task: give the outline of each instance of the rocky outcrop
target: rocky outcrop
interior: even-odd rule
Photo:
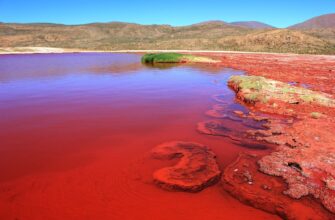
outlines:
[[[307,196],[311,196],[320,201],[330,212],[335,213],[335,139],[334,135],[335,125],[334,114],[335,116],[335,109],[334,100],[331,95],[319,92],[312,91],[304,88],[296,87],[277,81],[267,79],[263,77],[245,76],[235,76],[230,79],[229,84],[237,93],[237,98],[264,112],[290,116],[288,120],[266,119],[267,123],[263,125],[267,130],[256,129],[248,131],[248,134],[254,136],[258,141],[263,141],[278,145],[274,152],[262,158],[257,162],[261,171],[266,174],[281,177],[287,184],[287,188],[283,189],[283,193],[295,199],[299,199]]]
[[[315,119],[311,118],[297,122],[292,126],[279,125],[275,123],[270,123],[269,128],[270,133],[266,134],[260,133],[258,139],[277,144],[279,145],[278,149],[271,154],[262,158],[258,163],[262,172],[270,175],[282,177],[289,186],[284,192],[288,196],[298,199],[304,196],[311,195],[320,200],[323,205],[330,211],[335,213],[335,165],[334,126],[335,120],[331,123],[326,119]]]
[[[156,184],[165,189],[172,190],[177,190],[191,192],[198,192],[216,183],[220,178],[221,172],[217,163],[215,154],[206,146],[197,143],[189,142],[170,142],[159,145],[152,152],[154,158],[170,160],[180,158],[177,164],[173,166],[163,168],[154,172],[153,177]]]
[[[222,185],[225,190],[245,204],[247,204],[270,213],[276,214],[284,219],[299,219],[303,220],[310,219],[318,220],[327,219],[331,219],[331,215],[326,211],[320,208],[318,204],[313,202],[308,199],[300,200],[295,200],[285,196],[282,193],[284,187],[282,181],[277,178],[272,178],[258,171],[257,161],[262,157],[254,154],[241,153],[236,161],[226,167],[222,176]]]

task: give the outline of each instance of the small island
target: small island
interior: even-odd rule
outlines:
[[[161,63],[216,63],[220,62],[220,61],[213,59],[209,57],[199,56],[186,54],[174,53],[158,53],[154,54],[145,54],[142,58],[142,63],[150,64]]]

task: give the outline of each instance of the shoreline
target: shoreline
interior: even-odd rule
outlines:
[[[335,81],[335,63],[334,56],[327,57],[313,56],[289,56],[237,54],[224,54],[221,61],[223,66],[245,71],[246,75],[242,77],[235,77],[229,81],[229,85],[235,92],[237,100],[246,106],[255,114],[270,114],[264,118],[258,119],[265,121],[264,129],[251,129],[248,134],[260,142],[274,144],[273,152],[266,156],[241,155],[234,163],[224,170],[224,179],[228,190],[240,200],[256,208],[260,208],[271,213],[294,219],[301,216],[285,199],[282,194],[296,201],[305,208],[307,216],[315,215],[320,217],[314,219],[333,219],[335,212],[335,177],[333,160],[335,149],[331,144],[335,140],[332,132],[335,128],[334,118],[335,114],[335,91],[334,87]],[[275,184],[271,183],[271,177],[278,177],[286,184],[284,188],[276,188]],[[244,177],[246,172],[257,184],[249,186],[241,181]],[[303,206],[306,197],[312,198],[316,203]],[[258,186],[262,175],[267,175],[266,181]],[[250,117],[248,114],[241,117]],[[244,172],[237,173],[236,170]],[[278,212],[278,208],[283,209]]]
[[[319,54],[304,54],[286,53],[264,52],[255,52],[241,51],[207,50],[109,50],[111,51],[105,50],[93,50],[71,49],[64,48],[42,47],[21,47],[1,48],[0,46],[0,55],[31,54],[48,54],[83,53],[157,53],[174,52],[179,53],[202,54],[210,54],[214,55],[218,54],[232,54],[267,55],[290,56],[302,56],[321,57],[334,58],[335,60],[335,55]]]

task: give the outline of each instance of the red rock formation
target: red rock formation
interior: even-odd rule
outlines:
[[[252,97],[253,103],[256,108],[264,112],[276,113],[286,115],[288,109],[293,109],[291,116],[295,116],[297,120],[288,119],[292,123],[285,123],[281,120],[275,120],[267,119],[268,123],[264,125],[268,130],[259,130],[249,131],[248,133],[257,137],[258,140],[279,145],[273,153],[260,159],[258,163],[262,172],[270,175],[282,177],[287,184],[287,189],[283,190],[285,194],[293,198],[298,199],[310,195],[317,199],[331,212],[335,214],[335,146],[333,146],[335,141],[334,133],[335,129],[335,111],[334,100],[327,94],[311,92],[305,89],[298,89],[294,88],[289,92],[281,92],[281,88],[292,89],[276,81],[264,81],[264,78],[260,78],[261,84],[255,81],[230,81],[231,84],[237,83],[239,85],[231,85],[237,92],[239,99],[246,101]],[[308,95],[314,98],[307,103],[301,100],[301,95]],[[263,101],[264,97],[269,98],[273,102]],[[275,108],[272,103],[276,103]],[[291,103],[292,99],[296,102]],[[310,112],[316,110],[318,112]]]
[[[216,183],[220,179],[221,172],[217,163],[215,154],[207,147],[198,143],[188,142],[168,142],[170,143],[165,143],[158,146],[153,150],[153,157],[159,159],[170,159],[180,158],[179,162],[175,165],[171,167],[166,167],[154,172],[153,177],[156,184],[163,188],[170,190],[178,190],[190,192],[195,192],[200,191],[207,187]]]
[[[257,162],[260,158],[260,156],[251,154],[247,154],[241,153],[236,161],[225,168],[222,178],[222,185],[225,190],[245,204],[247,204],[270,213],[276,214],[285,219],[331,219],[331,214],[320,208],[318,204],[310,200],[311,199],[297,200],[291,199],[282,194],[282,190],[284,189],[282,182],[280,179],[268,176],[259,172],[258,169]]]
[[[307,195],[311,195],[320,200],[325,207],[335,214],[335,157],[334,134],[334,119],[331,123],[326,119],[314,119],[310,118],[295,123],[294,126],[283,126],[279,129],[277,124],[274,123],[270,124],[270,133],[257,138],[269,142],[276,143],[280,145],[276,152],[262,158],[259,162],[260,170],[267,174],[282,177],[288,185],[288,189],[284,193],[293,198],[300,198]]]

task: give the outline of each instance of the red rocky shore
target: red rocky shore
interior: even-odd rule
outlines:
[[[275,214],[285,219],[335,219],[335,213],[335,74],[335,56],[319,56],[276,54],[239,54],[231,53],[205,54],[200,55],[214,56],[222,62],[208,65],[217,65],[246,71],[247,76],[233,76],[229,81],[229,85],[236,93],[236,100],[248,107],[249,112],[234,111],[230,112],[224,103],[215,106],[207,112],[214,120],[199,123],[197,129],[201,134],[227,137],[249,148],[262,149],[262,143],[271,144],[273,153],[242,154],[231,164],[224,168],[222,175],[215,161],[215,154],[202,144],[178,142],[168,143],[159,146],[153,151],[156,158],[182,158],[176,166],[165,168],[154,173],[154,179],[157,184],[167,189],[197,192],[215,183],[221,177],[220,183],[225,190],[241,201],[256,208]],[[230,128],[232,122],[239,128],[239,133]],[[228,118],[231,122],[227,124],[222,118]],[[254,122],[261,122],[255,127]]]
[[[237,69],[245,71],[249,75],[260,76],[288,83],[294,83],[300,86],[307,86],[314,90],[326,92],[330,94],[335,94],[335,56],[318,55],[305,55],[283,54],[266,54],[240,53],[220,53],[212,54],[201,53],[200,55],[212,56],[222,61],[216,65],[222,65],[226,67]]]
[[[268,130],[249,130],[248,133],[260,141],[276,144],[273,153],[256,159],[248,159],[244,156],[224,171],[224,180],[230,187],[235,186],[235,190],[230,190],[239,198],[254,206],[290,219],[307,219],[290,207],[293,202],[289,203],[282,202],[282,198],[275,196],[278,187],[273,190],[274,195],[265,195],[274,188],[266,186],[264,192],[250,195],[250,192],[257,192],[256,183],[251,191],[237,183],[232,172],[237,171],[241,161],[250,161],[254,160],[257,165],[246,170],[250,175],[256,177],[261,174],[257,171],[283,179],[287,184],[280,192],[298,201],[304,198],[312,198],[320,203],[331,213],[335,213],[335,129],[335,107],[334,103],[335,85],[335,57],[329,56],[272,55],[248,54],[222,54],[221,59],[224,66],[245,70],[248,75],[255,75],[264,77],[245,77],[249,82],[234,78],[229,81],[229,85],[237,93],[237,99],[248,106],[254,112],[269,113],[285,117],[288,121],[278,120],[270,117],[266,119],[267,123],[263,125]],[[329,219],[335,218],[330,214],[325,216],[318,214],[319,217],[312,218]],[[268,207],[261,202],[262,195],[267,198],[272,197],[267,201]],[[317,210],[314,206],[311,210]]]

